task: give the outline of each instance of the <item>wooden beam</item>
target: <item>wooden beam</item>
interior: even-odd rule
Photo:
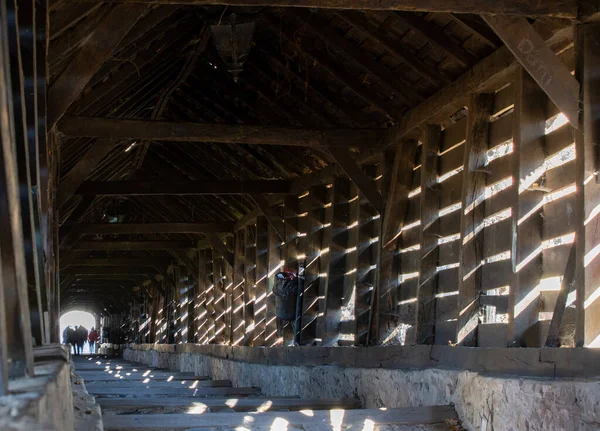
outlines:
[[[185,249],[196,248],[196,241],[82,241],[75,244],[73,250],[103,250],[107,251],[112,250],[143,251],[170,250],[181,250]]]
[[[519,63],[507,47],[502,47],[478,63],[470,70],[423,102],[405,114],[396,126],[396,138],[401,139],[410,135],[414,135],[423,124],[441,122],[456,111],[465,107],[468,102],[468,95],[476,92],[495,91],[507,83],[516,71]],[[549,26],[547,22],[534,23],[534,28],[541,34],[545,29],[544,38],[546,43],[558,41],[568,37],[568,32],[559,30],[556,26]]]
[[[571,74],[569,70],[546,44],[542,38],[525,18],[501,16],[483,16],[486,22],[496,33],[543,90],[562,112],[573,126],[577,129],[580,106],[579,99],[579,83]]]
[[[83,183],[77,190],[75,194],[88,195],[111,196],[145,196],[168,195],[236,195],[250,193],[289,193],[291,182],[283,180],[247,180],[243,181],[227,180],[220,181],[196,181],[174,182],[136,181],[92,181]]]
[[[498,14],[532,16],[550,16],[568,18],[577,18],[577,2],[570,0],[548,0],[542,1],[504,0],[493,2],[486,0],[475,0],[460,2],[453,0],[382,0],[375,2],[371,0],[349,0],[345,1],[333,0],[108,0],[108,3],[176,4],[185,5],[217,5],[242,6],[297,7],[331,9],[390,10],[413,12],[430,12],[488,14]],[[79,0],[94,2],[98,0]]]
[[[160,273],[154,268],[149,266],[147,267],[137,267],[133,268],[123,267],[90,267],[70,266],[61,270],[61,273],[72,273],[78,275],[90,275],[97,276],[95,275],[116,276],[129,276],[133,275],[146,276],[150,274]]]
[[[69,199],[86,179],[105,156],[115,147],[116,143],[114,140],[106,139],[99,139],[91,145],[84,155],[59,183],[56,199],[56,205],[59,208]]]
[[[261,194],[252,194],[251,197],[257,206],[260,211],[267,220],[271,226],[282,242],[285,241],[284,228],[281,218],[276,216],[272,209],[270,204],[266,198]]]
[[[480,298],[482,285],[482,272],[481,263],[484,257],[483,246],[483,227],[485,212],[485,199],[486,178],[485,167],[491,114],[494,98],[493,94],[475,94],[471,99],[468,112],[467,139],[464,147],[462,197],[460,229],[460,239],[458,281],[458,307],[459,313],[457,325],[457,343],[461,345],[477,346],[477,327],[479,323]]]
[[[213,248],[233,267],[234,265],[234,255],[227,247],[216,233],[211,233],[207,236]]]
[[[416,140],[404,140],[397,145],[389,188],[387,196],[383,223],[382,238],[383,238],[382,245],[383,249],[389,249],[400,235],[406,212],[408,201],[408,196],[412,182],[412,178],[414,171],[416,151],[418,144]]]
[[[67,261],[61,269],[70,266],[90,266],[94,267],[115,266],[150,266],[161,269],[169,265],[170,259],[146,257],[142,258],[135,258],[113,257],[111,258],[79,258]]]
[[[208,222],[206,223],[152,223],[130,224],[125,223],[119,224],[79,224],[76,229],[80,235],[93,235],[102,234],[109,235],[132,234],[148,234],[155,233],[174,234],[178,233],[195,234],[202,234],[220,232],[231,232],[234,222]]]
[[[507,346],[524,346],[526,332],[539,321],[538,302],[528,300],[540,282],[543,269],[541,253],[536,252],[542,248],[543,226],[541,214],[543,197],[539,191],[531,190],[531,183],[537,179],[532,173],[539,172],[543,169],[545,158],[545,129],[547,98],[543,91],[523,68],[519,68],[514,85],[513,146],[516,157],[512,174],[513,179],[511,212],[513,216],[511,230],[513,238],[511,256],[513,271],[509,293],[509,318],[507,332]],[[537,345],[529,347],[541,347]]]
[[[440,198],[437,190],[438,166],[439,160],[438,156],[442,138],[442,132],[440,126],[431,125],[425,129],[422,154],[420,205],[421,209],[420,242],[420,258],[417,297],[416,329],[415,334],[417,344],[434,344],[435,338],[435,319],[437,280],[437,266],[439,249],[438,245],[439,219],[439,206]]]
[[[577,206],[576,211],[578,228],[576,234],[577,260],[576,327],[576,347],[597,347],[600,343],[600,299],[598,295],[598,281],[600,277],[600,258],[597,252],[600,246],[600,237],[598,233],[599,215],[597,209],[600,205],[600,182],[598,178],[600,154],[598,143],[600,139],[599,113],[600,101],[598,90],[600,83],[598,72],[600,65],[598,46],[600,42],[600,24],[596,22],[578,26],[575,49],[578,56],[576,75],[582,84],[583,111],[582,122],[576,141],[576,162]]]
[[[389,139],[390,130],[386,129],[306,129],[242,125],[234,125],[155,121],[108,118],[80,117],[66,117],[61,120],[58,127],[61,132],[69,136],[92,137],[115,139],[139,139],[161,141],[227,143],[312,147],[364,147],[378,148]]]
[[[88,83],[124,37],[146,10],[146,6],[142,4],[125,4],[115,6],[101,21],[78,52],[75,57],[48,90],[48,129],[52,128],[64,114],[72,103],[81,93]]]
[[[355,161],[348,150],[340,148],[330,148],[329,150],[331,154],[347,175],[351,179],[361,192],[367,199],[371,205],[375,208],[377,212],[381,213],[383,206],[383,199],[381,193],[377,189],[374,182],[374,179],[369,177]]]

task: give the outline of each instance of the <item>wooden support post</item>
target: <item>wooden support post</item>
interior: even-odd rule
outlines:
[[[225,301],[226,297],[225,292],[224,279],[223,264],[224,260],[214,248],[213,251],[213,277],[214,305],[215,315],[214,319],[215,325],[215,344],[224,344],[225,340],[225,332],[226,328],[225,321]]]
[[[579,228],[576,233],[577,259],[577,282],[576,305],[577,311],[576,334],[576,346],[600,347],[600,304],[598,282],[600,278],[600,258],[598,254],[600,239],[597,228],[599,223],[598,207],[600,203],[600,182],[598,177],[600,154],[598,143],[600,139],[600,130],[598,122],[598,109],[600,102],[598,94],[600,59],[597,47],[600,42],[600,24],[590,23],[578,27],[576,50],[578,54],[576,74],[582,85],[583,112],[581,132],[576,139],[576,162],[578,197],[577,203],[579,214]]]
[[[245,276],[244,265],[245,267],[245,229],[240,229],[235,234],[235,245],[233,275],[233,297],[232,320],[233,337],[232,345],[237,346],[241,345],[244,340],[245,330],[245,325],[244,314],[245,308],[244,304]]]
[[[477,328],[479,323],[480,305],[480,298],[482,286],[483,237],[484,231],[486,176],[485,172],[486,156],[491,115],[494,98],[493,94],[473,94],[468,106],[467,137],[464,147],[462,195],[460,233],[459,265],[458,274],[458,304],[457,343],[461,345],[477,346]]]
[[[275,309],[275,297],[273,294],[273,290],[275,283],[275,274],[282,270],[282,246],[283,242],[270,224],[268,230],[268,291],[267,295],[266,328],[265,346],[272,346],[282,344],[282,339],[278,336],[277,329],[277,319]]]
[[[358,232],[358,210],[359,206],[358,191],[350,181],[344,178],[336,178],[334,183],[332,237],[330,248],[330,264],[326,300],[327,309],[326,314],[325,332],[322,345],[331,346],[339,344],[354,345],[355,323],[354,315],[357,254]]]
[[[416,329],[416,340],[418,344],[433,344],[435,340],[435,297],[437,289],[438,239],[439,216],[438,167],[439,152],[441,141],[441,127],[437,126],[426,126],[423,142],[421,176],[421,196],[420,259],[417,298]]]
[[[245,281],[244,290],[244,312],[245,328],[244,341],[243,345],[252,346],[254,338],[254,327],[255,321],[254,316],[256,292],[256,226],[248,226],[245,231],[245,254],[244,277]]]
[[[299,214],[298,199],[296,196],[287,196],[284,202],[284,209],[285,243],[283,253],[285,262],[284,269],[298,270],[298,212]],[[289,345],[293,344],[294,331],[292,323],[288,322],[280,322],[280,325],[283,324],[283,341],[284,345]]]
[[[198,276],[197,280],[198,286],[195,319],[197,319],[197,339],[199,344],[208,344],[208,307],[207,303],[210,284],[207,272],[207,250],[198,250]]]
[[[206,254],[205,263],[208,282],[206,297],[207,317],[207,344],[215,344],[216,320],[216,316],[215,301],[216,297],[215,288],[215,283],[216,285],[213,269],[214,267],[213,262],[214,254],[215,254],[213,249],[207,249]]]
[[[225,344],[231,345],[233,341],[233,311],[233,266],[228,264],[223,259],[223,271],[225,295]],[[235,239],[228,236],[226,244],[228,248],[235,249]]]
[[[309,193],[300,199],[300,211],[303,216],[299,221],[299,228],[303,235],[300,240],[305,258],[305,271],[303,307],[302,332],[301,344],[310,345],[315,341],[321,341],[324,319],[319,317],[320,306],[324,306],[321,287],[326,288],[329,256],[329,243],[324,242],[326,233],[330,231],[331,226],[326,226],[326,212],[331,209],[331,204],[326,208],[328,192],[327,186],[315,186],[310,188]]]
[[[368,346],[376,332],[375,316],[378,305],[377,299],[380,275],[381,225],[381,216],[369,205],[365,205],[365,201],[361,198],[359,226],[357,281],[355,314],[357,326],[355,345]],[[366,170],[369,175],[376,179],[375,184],[378,190],[381,190],[383,168],[380,164],[376,166],[367,166]]]
[[[542,241],[542,220],[540,214],[541,209],[539,205],[544,196],[538,191],[532,190],[532,183],[537,179],[535,173],[543,167],[545,156],[544,148],[546,95],[524,69],[520,69],[516,76],[514,87],[515,97],[513,142],[515,157],[513,176],[513,202],[512,207],[513,221],[513,242],[511,255],[514,271],[509,293],[509,319],[507,331],[507,345],[523,345],[525,332],[538,322],[538,298],[529,298],[540,282],[542,267],[540,248]]]
[[[174,317],[173,317],[175,332],[174,343],[177,344],[184,342],[182,337],[183,325],[182,318],[183,314],[182,305],[183,300],[180,279],[180,272],[178,267],[176,266],[173,272],[173,282],[172,287],[174,294]]]
[[[317,319],[315,331],[315,336],[318,342],[323,342],[325,333],[327,321],[326,317],[327,307],[328,286],[330,269],[333,222],[333,184],[321,186],[316,186],[311,189],[315,202],[315,207],[313,211],[315,220],[322,225],[320,236],[321,246],[321,251],[319,259],[319,269],[317,293],[319,299],[317,305]]]
[[[268,277],[268,231],[269,223],[265,217],[259,216],[257,219],[256,231],[255,274],[256,283],[255,292],[254,315],[254,337],[253,346],[265,346],[266,320]]]
[[[503,15],[494,15],[492,16],[484,16],[484,20],[493,29],[542,89],[559,108],[574,127],[578,127],[580,105],[579,100],[579,83],[571,74],[569,70],[546,44],[543,39],[535,30],[525,17],[514,17]]]

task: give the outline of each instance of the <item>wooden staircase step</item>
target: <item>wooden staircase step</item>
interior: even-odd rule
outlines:
[[[260,394],[260,389],[251,387],[234,388],[230,387],[203,387],[191,389],[174,387],[174,388],[157,387],[149,386],[124,387],[89,385],[85,385],[90,395],[99,396],[141,397],[172,395],[175,396],[190,396],[194,397],[217,396],[232,396],[255,395]]]
[[[194,376],[194,373],[187,373],[151,372],[144,376],[148,370],[140,370],[136,371],[115,372],[81,371],[76,372],[83,378],[85,382],[100,381],[115,381],[119,380],[124,381],[142,381],[148,378],[154,381],[168,381],[197,380],[210,380],[209,376]]]
[[[122,399],[100,398],[97,401],[103,409],[124,409],[169,408],[187,408],[199,411],[204,407],[210,409],[231,408],[237,411],[264,411],[286,409],[293,410],[312,409],[316,410],[335,409],[353,409],[360,408],[360,403],[357,399],[341,398],[305,399],[294,397],[286,397],[234,398],[228,397],[203,399],[184,397],[171,397],[167,398],[128,398]]]
[[[139,414],[104,416],[103,421],[105,430],[152,430],[163,429],[174,430],[178,429],[228,427],[232,429],[243,427],[255,430],[260,428],[271,429],[279,423],[289,426],[305,426],[311,429],[327,430],[342,429],[348,428],[362,430],[366,424],[379,425],[414,425],[443,424],[447,421],[457,420],[456,412],[452,406],[436,406],[432,407],[417,407],[381,410],[377,409],[349,410],[318,410],[310,412],[294,412],[234,413],[184,414]]]
[[[131,381],[124,381],[117,379],[110,381],[91,381],[85,385],[90,390],[94,390],[94,388],[120,388],[127,389],[148,388],[152,389],[157,388],[170,388],[189,389],[211,387],[231,387],[232,385],[230,380],[195,380],[191,379],[178,381],[155,381],[151,379],[147,383]]]

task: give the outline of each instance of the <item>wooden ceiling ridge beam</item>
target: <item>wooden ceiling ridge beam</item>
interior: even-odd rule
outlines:
[[[187,181],[176,181],[170,182],[127,180],[123,181],[86,181],[74,193],[84,195],[113,196],[147,196],[170,195],[236,195],[253,193],[280,194],[288,194],[290,187],[290,182],[285,180],[239,180]]]
[[[157,233],[168,234],[203,234],[219,232],[231,232],[234,225],[234,222],[206,222],[204,223],[115,223],[93,224],[81,223],[76,226],[76,230],[79,235],[111,235],[134,234],[153,234]]]
[[[146,10],[146,6],[142,4],[123,4],[115,7],[101,20],[88,39],[77,53],[74,58],[53,84],[48,88],[48,122],[48,129],[52,128],[68,109],[72,102],[77,98],[94,75]]]
[[[316,129],[229,124],[182,123],[112,118],[78,117],[65,116],[58,125],[59,131],[66,135],[112,139],[142,139],[158,141],[191,142],[201,142],[235,144],[274,145],[310,147],[338,147],[380,148],[390,137],[391,129],[362,129]]]
[[[575,0],[546,0],[542,1],[504,0],[497,1],[481,0],[458,1],[454,0],[380,0],[375,2],[371,0],[348,0],[340,2],[339,0],[106,0],[107,3],[175,4],[184,5],[197,5],[256,6],[279,7],[298,7],[332,9],[391,10],[414,12],[474,13],[500,14],[530,16],[550,16],[566,18],[577,18],[578,4]],[[98,0],[80,0],[79,1],[95,2]]]
[[[169,259],[153,257],[133,258],[116,256],[114,257],[101,257],[75,258],[68,261],[60,269],[72,266],[95,266],[99,267],[110,266],[150,266],[161,270],[168,266],[172,261]]]
[[[196,248],[196,241],[155,241],[147,240],[145,241],[80,241],[76,243],[73,249],[76,250],[86,250],[109,251],[113,250],[134,251],[148,251],[173,250],[182,250]]]

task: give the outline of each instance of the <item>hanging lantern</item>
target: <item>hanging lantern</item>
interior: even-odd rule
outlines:
[[[211,25],[211,31],[214,42],[221,58],[225,64],[227,69],[233,76],[234,81],[237,82],[240,74],[243,70],[243,65],[250,51],[254,34],[255,22],[250,22],[238,23],[236,14],[231,14],[229,24]]]

